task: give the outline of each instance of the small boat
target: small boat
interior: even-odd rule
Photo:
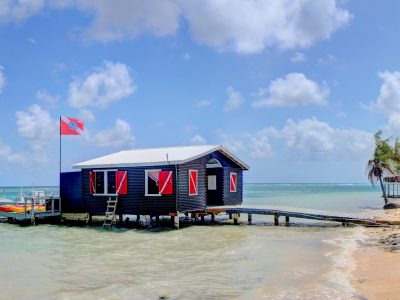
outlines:
[[[25,205],[19,204],[7,204],[3,205],[0,205],[0,212],[17,213],[24,213],[25,211]],[[46,206],[41,204],[42,205],[34,205],[34,210],[37,211],[42,212],[46,211]],[[32,206],[28,204],[26,207],[27,212],[29,212],[31,210]]]

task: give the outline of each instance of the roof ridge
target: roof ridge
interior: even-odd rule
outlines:
[[[128,149],[126,150],[122,150],[116,153],[123,152],[131,151],[148,150],[153,149],[157,150],[161,149],[180,148],[185,148],[204,147],[219,147],[222,145],[216,144],[207,144],[203,145],[195,145],[177,146],[173,146],[155,147],[137,148]]]

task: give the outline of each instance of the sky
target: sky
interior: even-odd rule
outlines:
[[[62,136],[62,172],[71,171],[72,164],[125,149],[203,144],[221,144],[251,166],[245,176],[245,182],[298,183],[366,183],[365,167],[374,147],[373,134],[382,128],[385,137],[396,137],[400,130],[400,36],[398,36],[400,1],[292,0],[123,0],[119,1],[63,0],[2,0],[0,7],[0,185],[57,185],[59,168],[59,116],[63,115],[84,120],[85,130],[82,136]]]

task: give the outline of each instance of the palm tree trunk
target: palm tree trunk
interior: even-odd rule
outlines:
[[[379,179],[382,191],[385,204],[389,203],[388,202],[386,191],[382,180],[382,176],[379,176]]]

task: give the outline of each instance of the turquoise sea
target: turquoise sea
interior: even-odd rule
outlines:
[[[54,225],[22,226],[0,223],[0,299],[322,299],[350,299],[356,295],[347,276],[354,266],[351,256],[352,251],[365,237],[363,228],[342,227],[335,224],[302,221],[293,219],[293,227],[272,226],[272,218],[267,216],[257,217],[255,225],[202,225],[194,225],[178,230],[164,228],[152,229],[115,229],[111,231],[95,226],[76,226]],[[245,184],[244,204],[290,206],[350,213],[365,212],[369,214],[379,214],[382,202],[379,188],[366,184]],[[12,199],[18,196],[20,188],[0,187],[0,198]],[[46,192],[57,191],[55,187],[46,187]],[[222,223],[228,223],[226,217],[222,217]],[[32,189],[24,188],[26,194]],[[35,190],[45,190],[36,186]]]

